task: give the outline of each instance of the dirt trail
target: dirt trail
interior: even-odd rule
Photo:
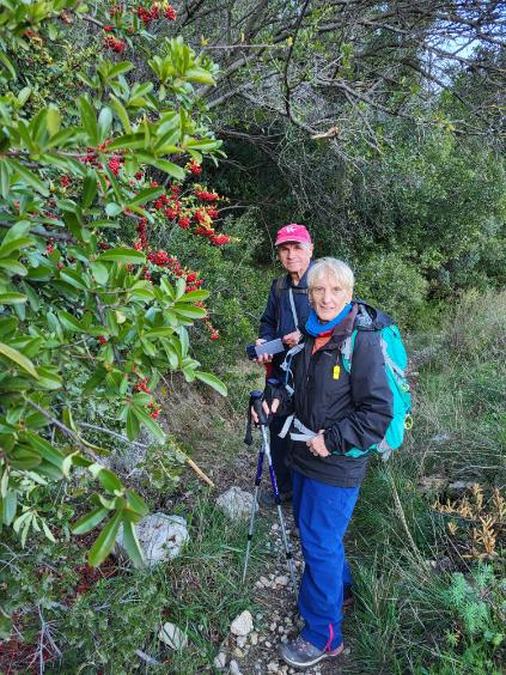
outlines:
[[[255,605],[262,609],[253,613],[254,631],[244,639],[230,634],[223,644],[219,658],[223,661],[226,655],[226,664],[222,671],[238,675],[262,675],[266,674],[281,675],[302,672],[312,675],[336,675],[340,673],[356,673],[350,654],[350,648],[346,646],[344,654],[336,658],[330,658],[304,671],[294,669],[285,664],[279,655],[280,642],[297,635],[301,626],[296,605],[296,599],[292,589],[281,537],[277,509],[262,507],[257,515],[257,524],[261,519],[263,527],[268,523],[268,540],[263,544],[267,548],[266,563],[260,574],[254,576],[250,571],[246,582],[252,587]],[[252,492],[256,465],[256,450],[245,449],[229,464],[228,471],[221,473],[218,489],[220,493],[234,484],[249,492]],[[296,566],[298,585],[303,565],[303,561],[298,539],[295,531],[290,505],[283,505],[283,511]],[[265,469],[262,484],[264,490],[271,490],[268,473]],[[346,637],[346,617],[343,629]],[[255,537],[263,536],[256,531]]]

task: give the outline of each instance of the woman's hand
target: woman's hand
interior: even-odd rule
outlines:
[[[262,404],[262,407],[266,415],[269,416],[270,413],[275,414],[278,409],[280,404],[280,399],[274,398],[271,403],[270,409],[265,399]],[[251,407],[251,415],[254,423],[258,425],[259,419],[257,414],[253,407]]]
[[[330,456],[330,453],[326,447],[324,437],[324,429],[321,429],[315,437],[306,443],[311,453],[316,456],[325,457]]]
[[[298,329],[282,337],[282,341],[287,347],[291,348],[298,344],[302,336],[301,332]]]

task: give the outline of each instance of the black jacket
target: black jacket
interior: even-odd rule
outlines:
[[[327,483],[345,487],[359,485],[365,474],[367,465],[367,457],[355,458],[345,457],[344,453],[354,447],[365,449],[382,439],[393,416],[392,408],[393,400],[387,381],[377,325],[378,314],[366,305],[354,302],[352,311],[334,330],[329,342],[312,355],[314,338],[306,335],[304,349],[295,356],[292,363],[294,394],[290,406],[296,417],[307,427],[315,432],[325,428],[325,445],[332,454],[327,458],[316,457],[310,453],[305,443],[293,442],[289,462],[292,468],[309,477]],[[358,330],[353,353],[351,374],[347,373],[343,364],[340,346],[356,326]],[[389,318],[381,314],[382,321]]]
[[[260,319],[259,337],[267,341],[279,338],[298,329],[302,331],[310,312],[310,307],[308,299],[307,278],[307,270],[300,280],[297,286],[293,285],[289,273],[275,279],[272,283],[266,307]],[[280,376],[279,365],[284,359],[285,354],[275,355],[273,362],[275,369],[275,375]],[[295,324],[290,304],[289,293],[290,288],[292,289],[294,302],[298,319],[298,325]]]

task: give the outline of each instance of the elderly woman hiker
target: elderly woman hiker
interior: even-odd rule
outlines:
[[[265,310],[260,320],[260,326],[258,344],[280,338],[287,350],[297,344],[301,337],[301,329],[305,324],[310,311],[307,284],[307,272],[311,264],[313,246],[310,234],[304,225],[291,223],[278,230],[275,241],[278,258],[286,273],[273,281]],[[288,501],[292,496],[291,474],[286,465],[286,459],[291,441],[288,437],[280,438],[278,434],[284,423],[284,419],[279,415],[273,422],[271,430],[271,449],[274,469],[277,480],[281,501]],[[266,366],[268,379],[281,381],[283,376],[280,366],[286,354],[282,353],[274,356],[267,354],[260,356],[257,362]],[[274,506],[274,498],[272,492],[264,491],[260,497],[264,506]]]
[[[324,659],[339,656],[344,648],[341,628],[343,597],[351,583],[350,569],[346,560],[343,542],[367,467],[368,456],[351,457],[344,454],[353,448],[366,449],[382,440],[392,417],[392,394],[388,385],[379,335],[374,328],[374,310],[361,303],[352,301],[354,279],[352,271],[344,262],[331,258],[322,258],[314,263],[308,274],[309,298],[312,308],[304,330],[304,344],[299,346],[289,365],[294,393],[290,397],[285,390],[279,390],[272,402],[270,412],[293,413],[292,426],[293,430],[288,462],[292,471],[294,520],[299,530],[305,566],[298,597],[298,607],[305,626],[295,639],[281,645],[281,655],[285,662],[296,668],[309,667]],[[357,327],[350,372],[344,367],[341,346]],[[264,401],[264,408],[269,412],[268,404]]]

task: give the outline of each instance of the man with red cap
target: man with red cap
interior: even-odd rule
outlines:
[[[256,344],[281,338],[287,350],[296,345],[302,337],[300,328],[304,326],[309,315],[310,309],[306,277],[311,261],[313,246],[310,234],[304,225],[292,223],[282,227],[277,233],[275,241],[278,258],[287,273],[273,281],[265,310],[260,320],[259,338]],[[285,463],[289,439],[281,439],[278,435],[284,425],[284,417],[274,417],[271,426],[271,450],[274,468],[282,501],[288,501],[291,497],[291,474]],[[284,374],[280,367],[285,357],[285,352],[274,356],[265,354],[258,358],[259,363],[268,364],[268,377],[282,380]],[[265,505],[274,505],[273,495],[263,492],[262,501]]]

